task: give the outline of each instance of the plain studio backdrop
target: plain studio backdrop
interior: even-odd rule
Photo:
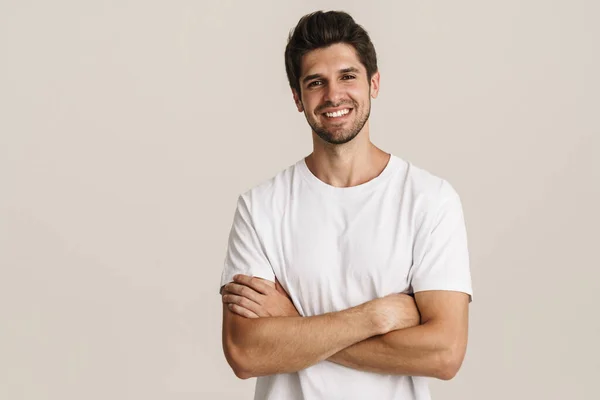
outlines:
[[[303,14],[320,9],[348,11],[370,34],[380,59],[381,93],[372,103],[371,138],[376,145],[450,181],[461,196],[467,225],[474,293],[467,354],[460,373],[451,381],[430,380],[435,400],[556,399],[600,399],[599,231],[600,177],[600,3],[592,0],[560,1],[295,1],[4,1],[0,1],[0,388],[1,399],[252,399],[256,379],[238,380],[225,361],[221,345],[222,307],[218,287],[237,196],[312,152],[311,133],[303,115],[296,111],[285,75],[283,54],[288,34]]]

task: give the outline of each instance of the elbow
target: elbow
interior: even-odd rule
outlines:
[[[224,346],[224,351],[226,359],[229,365],[237,378],[244,380],[254,377],[254,376],[250,371],[250,369],[245,361],[245,358],[242,350],[235,347],[231,345],[226,345],[228,346]]]
[[[435,377],[441,380],[448,381],[454,378],[457,374],[462,364],[464,357],[464,350],[454,348],[450,348],[445,350],[440,353],[435,373]]]
[[[235,362],[230,363],[230,367],[231,367],[236,377],[243,380],[246,380],[250,378],[254,377],[246,367],[241,363],[237,361]]]
[[[238,379],[246,380],[253,377],[252,374],[245,372],[245,370],[239,369],[233,369],[234,373]]]
[[[452,365],[442,365],[438,370],[435,377],[441,380],[448,381],[454,378],[458,372],[459,368],[457,368]]]

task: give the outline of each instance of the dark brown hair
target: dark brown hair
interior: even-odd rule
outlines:
[[[312,50],[326,47],[338,43],[345,43],[353,46],[360,61],[366,69],[369,82],[373,74],[377,72],[377,61],[375,49],[366,30],[355,22],[349,14],[341,11],[316,11],[302,17],[294,29],[290,32],[285,52],[285,65],[288,80],[291,88],[301,93],[299,81],[302,57]]]

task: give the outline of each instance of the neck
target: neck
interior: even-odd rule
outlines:
[[[305,159],[308,168],[320,180],[332,186],[339,187],[351,187],[367,182],[381,174],[389,161],[390,155],[377,147],[370,141],[368,135],[361,131],[353,140],[342,145],[334,145],[324,142],[313,134],[314,151]]]

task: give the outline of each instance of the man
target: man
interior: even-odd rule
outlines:
[[[378,95],[380,78],[375,50],[366,31],[344,12],[317,12],[304,16],[290,35],[285,53],[286,70],[297,110],[303,112],[312,130],[314,152],[239,197],[228,244],[221,282],[223,305],[223,347],[226,358],[238,378],[258,377],[254,399],[430,399],[426,376],[449,380],[457,373],[466,351],[469,303],[472,295],[466,232],[460,198],[449,182],[378,148],[369,141],[370,100]]]

